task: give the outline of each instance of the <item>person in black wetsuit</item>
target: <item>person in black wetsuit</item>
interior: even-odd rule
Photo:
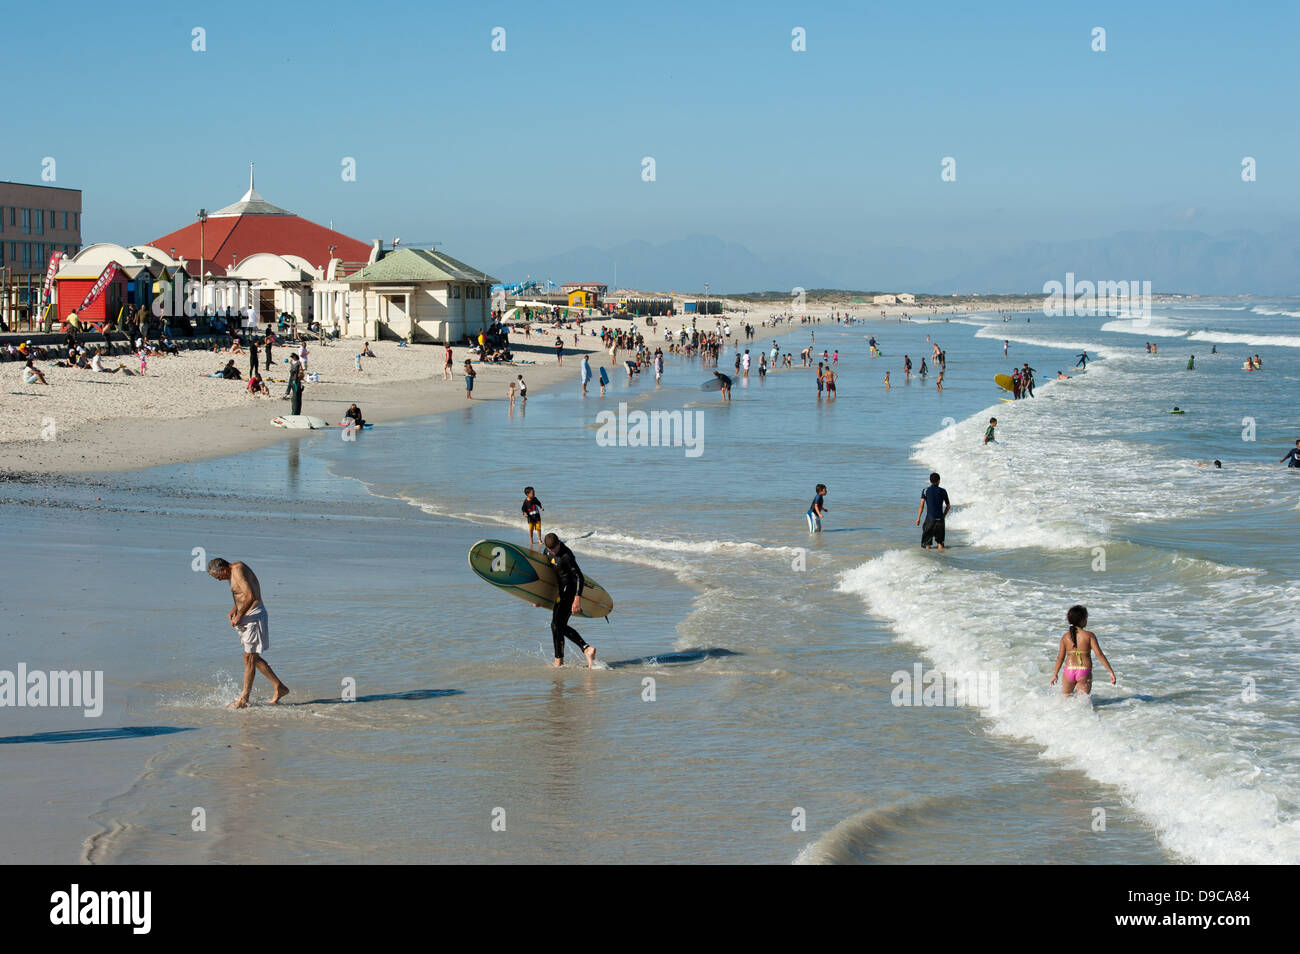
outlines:
[[[554,666],[559,667],[563,665],[564,641],[566,637],[575,644],[586,657],[588,668],[593,668],[596,650],[584,641],[579,633],[569,625],[571,615],[580,610],[580,595],[585,585],[585,578],[576,561],[574,554],[554,533],[548,533],[543,541],[543,545],[550,558],[556,572],[559,593],[554,606],[551,627],[555,657]]]

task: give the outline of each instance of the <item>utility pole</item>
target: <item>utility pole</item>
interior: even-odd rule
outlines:
[[[204,312],[204,300],[205,291],[204,268],[205,245],[204,241],[205,225],[208,214],[206,209],[202,208],[197,213],[197,218],[200,224],[201,246],[200,271],[200,282],[199,313],[201,318]]]

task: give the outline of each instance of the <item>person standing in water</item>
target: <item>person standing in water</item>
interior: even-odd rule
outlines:
[[[815,488],[815,495],[806,514],[810,532],[818,532],[822,531],[821,518],[827,511],[824,503],[824,496],[828,491],[825,484],[817,484]]]
[[[720,391],[723,402],[729,402],[731,398],[731,393],[732,379],[728,376],[718,371],[714,371],[714,377],[720,380]]]
[[[213,558],[208,563],[208,572],[214,579],[230,582],[234,605],[228,616],[229,622],[238,632],[244,652],[244,677],[242,693],[229,708],[243,708],[247,706],[256,672],[260,672],[275,686],[270,704],[274,705],[289,692],[288,687],[281,681],[261,655],[269,648],[269,617],[261,598],[260,583],[250,567],[241,562],[231,563],[221,558]]]
[[[584,641],[581,636],[569,623],[571,616],[581,610],[580,599],[585,583],[585,578],[576,561],[574,554],[554,533],[548,533],[543,540],[543,546],[549,555],[556,572],[558,593],[553,609],[551,628],[553,638],[554,666],[560,668],[563,664],[565,638],[573,642],[585,656],[588,668],[593,668],[596,652],[595,648]]]
[[[1279,463],[1287,463],[1288,468],[1300,468],[1300,439],[1297,439],[1293,448],[1289,450],[1287,454],[1279,460]]]
[[[941,550],[945,549],[945,519],[950,507],[950,501],[947,492],[939,486],[940,475],[936,472],[929,475],[929,485],[923,490],[916,518],[916,525],[920,526],[923,510],[926,517],[922,535],[921,547],[930,550],[932,542]]]
[[[1061,670],[1062,662],[1068,657],[1063,673],[1062,688],[1063,695],[1074,695],[1077,687],[1086,695],[1090,694],[1092,682],[1091,652],[1095,651],[1110,674],[1111,683],[1116,684],[1116,675],[1100,646],[1095,634],[1083,628],[1087,625],[1088,615],[1086,608],[1080,605],[1074,605],[1067,612],[1068,631],[1059,640],[1058,655],[1050,685],[1055,685]]]
[[[544,509],[535,494],[533,486],[524,487],[525,498],[521,506],[521,510],[525,517],[529,531],[531,546],[535,532],[538,542],[542,543],[541,514]]]

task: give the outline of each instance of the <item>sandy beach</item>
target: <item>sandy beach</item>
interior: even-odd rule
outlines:
[[[267,375],[271,397],[248,395],[245,381],[207,377],[232,359],[246,377],[249,356],[199,351],[150,358],[145,376],[56,367],[53,361],[37,362],[50,386],[23,384],[20,363],[0,364],[6,410],[0,432],[4,458],[0,473],[63,474],[124,471],[230,455],[311,433],[272,427],[270,420],[290,411],[283,395],[288,345],[274,348],[275,368]],[[454,380],[442,378],[442,346],[432,345],[401,346],[390,340],[371,343],[376,358],[363,358],[360,373],[354,367],[358,341],[344,338],[325,347],[310,345],[308,371],[320,374],[320,383],[306,385],[302,412],[337,424],[350,403],[357,403],[367,421],[377,423],[442,412],[466,404],[462,371],[467,349],[453,348]],[[475,400],[505,400],[508,381],[522,373],[532,394],[577,376],[578,356],[583,352],[610,363],[595,334],[602,325],[623,331],[633,323],[627,319],[588,319],[578,345],[564,365],[555,363],[553,325],[535,326],[530,338],[512,330],[513,364],[476,364]],[[724,300],[725,314],[697,319],[700,329],[712,329],[714,321],[730,321],[735,341],[743,321],[756,325],[756,342],[805,327],[797,321],[766,327],[773,317],[790,313],[788,301],[771,304]],[[827,322],[830,312],[853,314],[864,321],[930,316],[930,309],[917,306],[872,306],[846,298],[810,304],[806,314]],[[692,316],[680,314],[660,322],[649,339],[653,349],[665,328],[689,327]],[[104,365],[138,371],[140,361],[132,355],[107,358]],[[960,311],[999,306],[994,301],[961,306]],[[573,348],[573,328],[563,330],[566,348]]]

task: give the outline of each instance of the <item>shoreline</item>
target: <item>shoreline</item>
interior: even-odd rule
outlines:
[[[71,425],[59,425],[52,439],[15,439],[13,429],[40,434],[46,421],[58,421],[58,417],[33,416],[0,436],[0,480],[38,480],[42,477],[121,473],[227,457],[320,432],[271,426],[270,419],[287,413],[289,406],[277,396],[278,382],[267,379],[274,398],[250,397],[242,391],[246,382],[203,381],[204,372],[186,369],[217,366],[232,358],[228,353],[196,350],[173,357],[151,359],[151,367],[173,372],[162,398],[190,405],[206,383],[225,388],[219,396],[227,405],[183,416],[151,416],[131,413],[113,414]],[[379,357],[363,360],[367,370],[384,369],[385,358],[407,364],[405,377],[349,381],[346,376],[357,342],[343,338],[324,348],[310,348],[309,371],[325,363],[335,379],[305,387],[303,412],[335,423],[353,401],[360,406],[367,422],[378,424],[433,415],[472,405],[464,396],[463,366],[468,350],[453,346],[453,381],[441,378],[441,345],[415,345],[400,350],[393,341],[374,342]],[[505,401],[505,385],[514,375],[524,374],[531,394],[539,394],[578,374],[576,363],[585,353],[599,367],[603,346],[587,329],[602,325],[623,331],[632,323],[630,319],[588,320],[577,346],[572,345],[572,327],[558,333],[551,325],[536,326],[529,339],[512,333],[511,344],[517,359],[534,360],[536,364],[476,364],[475,401]],[[750,309],[751,317],[732,310],[711,318],[733,324],[733,344],[742,340],[734,333],[738,324],[755,323],[755,343],[807,327],[796,321],[769,328],[758,323],[784,311],[773,306]],[[141,383],[155,388],[154,379],[102,379],[92,371],[52,369],[73,376],[66,381],[55,380],[54,388]],[[663,328],[689,324],[690,316],[679,315],[656,325],[646,342],[652,349],[662,343]],[[554,348],[545,343],[553,332],[565,335],[566,366],[554,363]],[[18,397],[44,397],[40,384],[9,393]],[[246,355],[233,357],[241,371],[247,370]],[[17,376],[20,363],[0,368]],[[416,377],[408,374],[416,361],[421,361]],[[50,415],[76,413],[65,406]],[[91,393],[85,400],[99,401],[99,394]]]
[[[274,427],[269,420],[288,412],[288,403],[278,399],[277,382],[267,378],[274,398],[252,398],[243,393],[244,382],[208,382],[203,371],[232,358],[228,353],[193,350],[176,357],[155,357],[148,378],[103,378],[90,371],[50,368],[54,391],[81,390],[80,402],[69,403],[59,394],[60,407],[48,409],[19,404],[0,437],[0,480],[126,472],[226,457],[319,432]],[[416,344],[404,349],[387,340],[374,342],[379,356],[362,362],[370,378],[349,379],[356,340],[340,338],[327,347],[311,347],[309,370],[325,369],[326,382],[306,385],[303,412],[332,422],[341,420],[349,403],[358,403],[368,423],[380,424],[438,414],[466,405],[462,372],[467,349],[453,347],[453,381],[441,379],[441,345]],[[1016,303],[991,300],[976,306],[966,302],[943,314],[902,305],[872,306],[845,300],[823,300],[805,313],[818,321],[808,326],[795,317],[773,327],[762,324],[791,311],[786,301],[772,304],[727,300],[722,315],[698,316],[682,314],[660,319],[646,338],[651,349],[662,344],[663,329],[688,326],[694,317],[704,329],[710,319],[733,324],[732,346],[744,346],[743,338],[733,332],[747,321],[756,327],[752,345],[818,325],[838,326],[827,317],[831,311],[850,313],[860,326],[940,320],[945,316],[994,311]],[[477,376],[474,401],[504,401],[504,385],[514,375],[522,373],[534,395],[554,387],[578,369],[553,363],[554,348],[545,342],[557,330],[543,322],[529,339],[512,333],[512,349],[517,357],[537,364],[475,364]],[[574,347],[571,327],[564,329],[566,357],[594,356],[598,367],[603,347],[587,332]],[[199,413],[175,415],[176,407],[193,408],[209,383],[214,407]],[[592,318],[585,321],[585,330],[602,325],[625,331],[634,320]],[[47,392],[39,384],[8,392],[12,397],[41,399]],[[13,433],[44,434],[47,422],[59,423],[52,439],[15,439]],[[246,355],[234,358],[242,372],[249,361]],[[0,368],[17,376],[20,364]],[[138,385],[147,395],[129,393]],[[79,423],[64,425],[70,415]]]

